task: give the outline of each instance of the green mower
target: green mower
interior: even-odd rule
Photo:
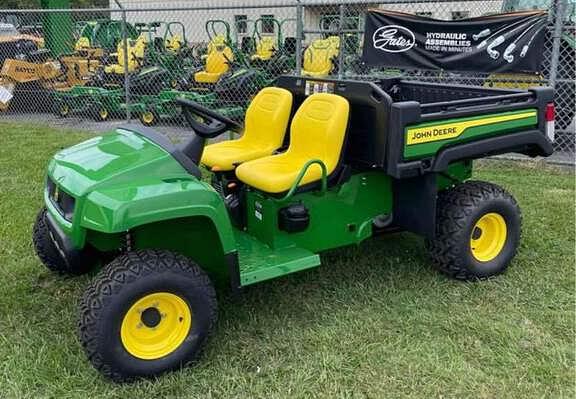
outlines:
[[[116,381],[155,376],[197,360],[217,324],[216,286],[237,291],[248,286],[319,266],[322,252],[359,243],[379,234],[402,230],[424,237],[432,265],[448,276],[461,280],[482,280],[506,271],[520,243],[520,209],[513,196],[495,184],[471,180],[474,159],[513,151],[531,156],[549,156],[552,152],[551,135],[554,128],[553,90],[545,87],[522,91],[407,81],[396,78],[376,81],[342,81],[282,76],[273,87],[262,88],[249,105],[244,126],[186,98],[178,100],[193,134],[192,138],[177,146],[151,128],[129,125],[58,152],[48,165],[44,203],[34,226],[33,241],[38,256],[47,268],[58,273],[77,275],[102,267],[85,291],[80,304],[79,336],[89,361],[104,375]],[[206,141],[229,131],[242,132],[242,138],[206,145]]]
[[[128,107],[132,113],[139,115],[148,103],[158,97],[160,93],[171,85],[172,75],[166,69],[155,66],[144,68],[138,72],[129,76],[130,84],[130,103],[126,103],[126,93],[122,84],[107,84],[105,78],[96,79],[84,86],[76,86],[66,91],[54,91],[53,96],[54,105],[53,112],[59,117],[64,118],[79,114],[90,115],[95,121],[105,121],[110,118],[119,116],[124,117]]]

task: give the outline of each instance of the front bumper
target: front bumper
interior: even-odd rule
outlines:
[[[85,252],[81,249],[78,249],[74,244],[72,240],[59,225],[49,210],[46,214],[46,222],[50,233],[50,237],[55,246],[67,265],[70,267],[81,262]]]

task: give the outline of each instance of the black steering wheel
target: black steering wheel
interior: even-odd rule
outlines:
[[[240,132],[242,127],[239,123],[222,115],[195,102],[184,98],[177,98],[175,102],[182,107],[183,114],[187,122],[197,135],[203,138],[213,138],[229,130]],[[201,117],[202,121],[198,120],[194,115]]]

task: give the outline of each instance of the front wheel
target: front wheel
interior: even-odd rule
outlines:
[[[151,377],[180,367],[197,359],[215,325],[217,316],[217,303],[214,289],[209,278],[199,266],[184,256],[161,250],[138,250],[122,254],[102,270],[87,289],[80,305],[79,333],[81,342],[92,365],[105,376],[116,381],[126,381],[138,377]]]
[[[94,108],[91,110],[92,116],[95,121],[102,122],[107,121],[110,117],[110,112],[107,107],[101,104],[94,104]]]
[[[82,251],[74,251],[74,253],[66,253],[66,249],[61,247],[48,224],[47,212],[46,208],[42,208],[37,215],[33,230],[33,243],[36,254],[43,264],[51,271],[59,274],[80,275],[89,272],[94,266],[98,259],[97,255],[94,250],[87,246]]]
[[[487,278],[504,272],[515,255],[520,241],[521,225],[521,212],[515,199],[501,187],[490,183],[478,181],[469,181],[439,194],[437,209],[436,234],[434,239],[428,241],[427,246],[435,267],[451,277],[461,280],[474,280]]]
[[[54,110],[56,115],[61,118],[65,118],[69,116],[70,116],[71,109],[70,104],[63,100],[58,100],[55,105],[55,106]]]
[[[139,121],[146,126],[153,126],[157,124],[159,120],[159,116],[157,112],[151,109],[147,109],[147,110],[141,113],[139,117]]]

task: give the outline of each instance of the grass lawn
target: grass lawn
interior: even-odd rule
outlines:
[[[346,398],[381,397],[572,398],[575,394],[575,265],[574,176],[570,171],[541,166],[493,161],[480,164],[475,177],[501,184],[516,196],[524,212],[523,237],[520,251],[506,275],[481,283],[457,283],[438,274],[429,266],[422,240],[408,233],[373,239],[358,247],[334,251],[323,256],[323,267],[249,288],[239,302],[221,294],[219,325],[199,365],[152,380],[127,385],[115,385],[101,378],[87,361],[76,336],[76,304],[91,276],[72,278],[57,277],[45,270],[33,252],[30,233],[37,210],[41,207],[45,165],[55,151],[89,137],[88,133],[63,132],[32,125],[0,124],[0,398],[64,398],[155,398],[168,397],[215,398]]]

